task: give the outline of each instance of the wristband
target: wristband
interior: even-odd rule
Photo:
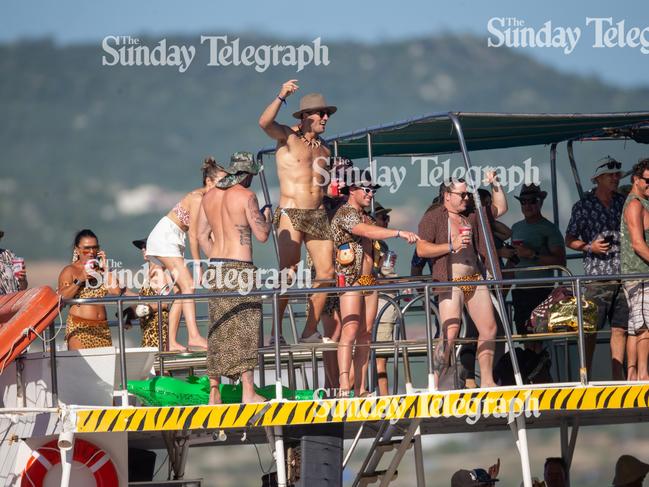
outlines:
[[[286,98],[284,98],[278,95],[277,98],[285,105],[287,105]]]

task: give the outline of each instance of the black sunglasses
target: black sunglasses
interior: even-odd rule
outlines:
[[[642,179],[647,184],[649,184],[649,178],[644,177],[640,176],[639,175],[638,179]]]
[[[471,194],[470,192],[458,192],[448,191],[449,193],[458,195],[463,199],[469,198]]]
[[[318,114],[320,118],[324,118],[325,115],[330,116],[331,116],[331,112],[330,112],[326,110],[317,110],[319,111],[315,111],[309,112],[309,115],[314,114]]]
[[[521,205],[533,205],[538,203],[539,199],[537,198],[522,198],[519,200]]]
[[[597,167],[597,169],[599,169],[605,167],[608,169],[621,169],[622,165],[620,162],[614,161],[610,161],[605,163],[604,163]]]

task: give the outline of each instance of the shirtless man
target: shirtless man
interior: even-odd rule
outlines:
[[[266,400],[254,392],[253,371],[258,359],[259,333],[262,322],[262,303],[259,297],[245,295],[253,289],[256,269],[252,262],[252,235],[261,242],[267,241],[271,228],[271,214],[269,206],[260,211],[255,193],[249,189],[253,176],[259,172],[259,166],[251,152],[239,152],[232,155],[230,166],[224,169],[227,174],[203,197],[202,204],[203,213],[199,221],[199,241],[210,260],[210,281],[214,283],[212,289],[216,292],[240,292],[232,298],[212,298],[209,303],[210,327],[208,334],[207,370],[210,381],[210,404],[219,404],[221,400],[219,391],[220,377],[225,376],[235,380],[241,378],[243,389],[242,403],[261,402]],[[210,231],[213,235],[213,240],[210,244]]]
[[[420,222],[418,233],[421,239],[417,243],[417,254],[423,258],[431,258],[433,267],[433,279],[437,281],[478,281],[483,279],[482,268],[478,255],[481,255],[486,263],[486,242],[474,212],[465,217],[463,214],[472,195],[463,179],[448,182],[442,197],[442,204],[427,211]],[[478,343],[478,359],[481,375],[481,387],[495,386],[492,375],[495,340],[497,327],[492,302],[487,286],[455,286],[450,290],[444,287],[439,293],[439,309],[444,338],[438,347],[435,354],[438,371],[448,365],[451,351],[454,350],[453,343],[460,329],[462,308],[466,307],[479,332]]]
[[[280,191],[280,201],[273,220],[278,232],[279,264],[282,269],[297,265],[300,259],[302,242],[304,242],[314,264],[317,279],[332,279],[334,274],[333,261],[333,247],[328,220],[322,202],[327,186],[316,166],[324,169],[328,165],[330,152],[319,136],[325,131],[326,123],[337,108],[327,105],[322,95],[314,93],[305,95],[300,101],[300,109],[292,115],[300,121],[291,127],[277,123],[275,119],[286,98],[298,90],[297,80],[290,80],[282,85],[278,95],[263,112],[259,120],[260,127],[272,138],[277,141],[276,159]],[[309,297],[310,305],[305,328],[299,341],[308,342],[319,342],[323,339],[316,329],[327,298],[327,293],[319,293]],[[281,299],[279,312],[281,321],[287,304],[287,299]]]

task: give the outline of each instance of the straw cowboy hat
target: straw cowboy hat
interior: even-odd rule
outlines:
[[[301,115],[305,112],[313,112],[321,110],[327,111],[330,116],[337,111],[337,107],[328,105],[327,104],[323,95],[319,93],[311,93],[305,95],[300,99],[299,110],[292,115],[296,118],[301,120]]]
[[[249,152],[235,152],[231,157],[229,166],[223,167],[223,171],[228,174],[225,176],[216,183],[216,187],[223,189],[231,187],[242,182],[249,174],[256,175],[260,169],[260,164],[255,158],[253,154]]]

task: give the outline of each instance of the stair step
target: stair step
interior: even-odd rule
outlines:
[[[377,470],[377,471],[365,473],[360,476],[364,484],[373,483],[381,479],[387,472],[387,470]],[[391,482],[397,479],[398,475],[398,471],[395,472],[391,480]]]
[[[377,445],[376,450],[383,452],[383,453],[398,449],[404,439],[392,439],[394,440],[380,441]],[[407,448],[411,448],[414,443],[414,439],[410,441],[410,442]]]

